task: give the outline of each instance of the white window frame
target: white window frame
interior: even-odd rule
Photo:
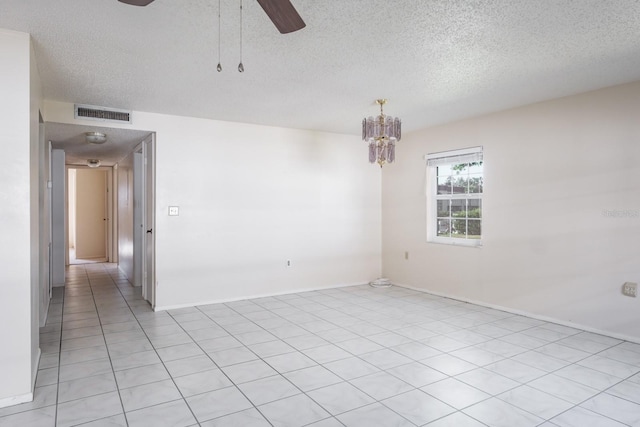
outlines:
[[[437,193],[437,167],[444,165],[478,161],[483,161],[483,146],[457,150],[453,150],[444,152],[432,153],[425,155],[427,180],[427,228],[427,242],[473,247],[481,247],[483,238],[482,231],[480,239],[472,239],[438,236],[437,204],[438,200],[455,198],[456,199],[480,199],[482,204],[484,189],[483,187],[483,193],[465,194],[457,194],[455,196],[439,196]],[[484,209],[480,220],[482,225],[484,217]]]

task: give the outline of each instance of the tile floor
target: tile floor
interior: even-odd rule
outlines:
[[[34,402],[0,409],[0,426],[163,426],[248,427],[271,426],[361,427],[424,426],[439,427],[506,426],[586,427],[591,426],[640,426],[640,345],[399,287],[380,289],[360,286],[271,297],[154,313],[112,263],[71,266],[65,292],[57,288],[46,326],[41,329],[42,356]]]

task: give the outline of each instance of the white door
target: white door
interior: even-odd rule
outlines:
[[[143,175],[144,169],[143,165],[142,148],[138,152],[134,152],[133,181],[133,186],[134,190],[133,201],[134,206],[133,211],[133,245],[134,251],[133,255],[134,277],[134,286],[142,286],[143,282],[144,268],[143,262],[144,260],[144,246],[145,222],[143,216],[144,195],[143,184]]]
[[[76,259],[108,260],[107,253],[107,211],[108,207],[107,200],[107,171],[102,169],[77,169],[76,174],[76,230],[75,234],[76,242]]]
[[[143,268],[143,298],[149,302],[154,309],[155,305],[155,135],[153,134],[143,142],[143,190],[144,194],[143,199],[144,243],[143,249],[144,253]]]

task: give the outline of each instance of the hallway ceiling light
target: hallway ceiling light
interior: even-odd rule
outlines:
[[[105,133],[97,132],[86,132],[85,135],[86,141],[87,143],[96,144],[102,144],[106,142],[107,136]]]
[[[379,99],[375,101],[380,107],[380,115],[375,118],[371,116],[362,120],[362,139],[369,143],[369,163],[378,163],[381,167],[386,163],[392,163],[395,159],[395,143],[401,139],[401,121],[398,117],[394,118],[383,114],[383,105],[388,101],[385,99]]]
[[[98,159],[88,159],[87,162],[87,166],[89,166],[91,168],[96,168],[100,166],[101,164],[100,160]]]

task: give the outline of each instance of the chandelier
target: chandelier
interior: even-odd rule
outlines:
[[[387,101],[386,99],[379,99],[375,101],[380,107],[380,115],[375,118],[371,116],[362,120],[362,139],[369,144],[369,163],[378,163],[381,167],[386,163],[392,163],[395,159],[395,143],[401,139],[401,119],[384,115],[383,108]]]

